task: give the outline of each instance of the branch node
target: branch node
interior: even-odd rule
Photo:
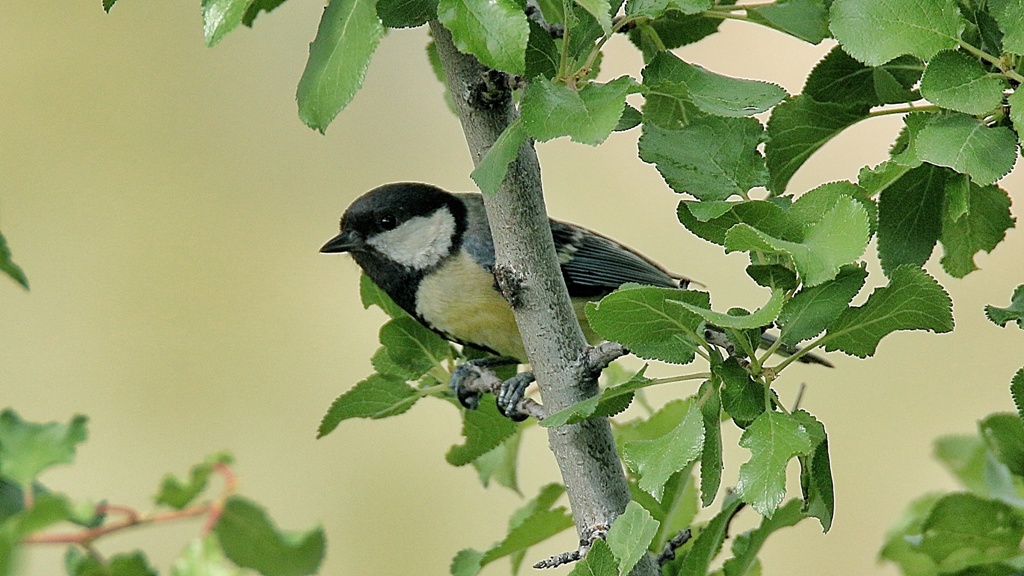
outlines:
[[[512,78],[507,74],[498,70],[488,69],[483,74],[479,81],[468,87],[467,101],[471,107],[477,110],[494,110],[503,106],[512,98]]]
[[[583,375],[585,379],[596,379],[608,365],[615,360],[630,353],[628,349],[620,343],[607,341],[595,346],[587,347],[583,361]]]
[[[534,564],[534,569],[540,569],[553,568],[581,560],[586,556],[595,541],[599,539],[604,539],[610,527],[606,524],[601,524],[587,528],[585,532],[578,549],[565,552],[555,555]]]
[[[496,264],[493,270],[493,273],[498,289],[514,311],[520,309],[524,304],[522,293],[527,284],[527,280],[521,270],[511,265],[505,264]]]
[[[691,530],[689,528],[679,531],[678,535],[667,541],[661,553],[659,553],[655,560],[658,567],[662,567],[666,563],[675,559],[675,551],[687,543],[690,539],[692,535]]]

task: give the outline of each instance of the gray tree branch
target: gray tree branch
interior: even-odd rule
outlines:
[[[497,194],[483,196],[496,249],[496,276],[500,287],[512,306],[539,389],[546,412],[552,413],[597,394],[595,369],[589,361],[589,349],[572,308],[558,264],[543,198],[539,163],[531,141],[522,146]],[[549,430],[549,444],[561,471],[578,533],[581,537],[601,526],[608,526],[623,510],[631,497],[607,419],[601,418]],[[515,119],[517,114],[505,76],[483,67],[474,57],[460,53],[454,45],[449,31],[436,21],[429,22],[439,56],[475,166],[479,163],[504,129]],[[633,576],[653,576],[659,572],[649,554],[632,571]]]

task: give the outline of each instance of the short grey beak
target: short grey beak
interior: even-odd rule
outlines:
[[[355,231],[350,230],[348,231],[343,231],[323,245],[320,250],[321,253],[342,253],[360,249],[365,245],[364,239]]]

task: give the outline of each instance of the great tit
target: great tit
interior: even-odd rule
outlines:
[[[432,185],[420,183],[391,183],[375,188],[356,199],[342,215],[339,233],[322,246],[321,253],[350,253],[358,265],[395,303],[431,330],[456,343],[466,344],[524,364],[528,360],[511,308],[500,293],[493,275],[495,252],[481,194],[475,193],[451,193]],[[593,344],[601,339],[590,330],[582,309],[587,301],[596,301],[627,282],[670,288],[686,288],[692,280],[672,273],[636,251],[601,234],[576,225],[551,219],[550,226],[563,277],[584,333]],[[821,359],[805,357],[800,359],[828,364]]]
[[[494,278],[495,253],[481,194],[473,193],[450,193],[437,187],[420,183],[392,183],[375,188],[354,201],[341,218],[341,232],[321,247],[323,253],[348,252],[368,276],[404,310],[432,330],[457,343],[469,345],[526,363],[527,356],[511,309],[499,291]],[[550,225],[562,273],[582,327],[591,341],[596,338],[589,329],[582,309],[586,302],[597,300],[628,282],[685,289],[691,280],[671,273],[639,253],[589,229],[551,219]]]

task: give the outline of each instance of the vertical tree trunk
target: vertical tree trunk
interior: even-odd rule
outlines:
[[[510,290],[515,301],[513,310],[548,414],[597,394],[597,383],[586,362],[587,344],[574,314],[557,260],[544,203],[539,165],[532,141],[525,142],[497,194],[483,196],[496,249],[496,272],[508,298]],[[631,498],[607,419],[600,418],[549,430],[549,444],[561,471],[578,532],[582,535],[598,526],[608,526],[623,510]],[[434,20],[430,26],[475,166],[479,163],[504,129],[516,118],[517,112],[511,98],[511,91],[498,75],[482,66],[474,57],[458,52],[447,29]],[[649,554],[631,572],[637,576],[659,573]],[[489,83],[495,85],[489,94],[504,94],[504,98],[490,99],[488,106],[479,106],[477,96]]]

